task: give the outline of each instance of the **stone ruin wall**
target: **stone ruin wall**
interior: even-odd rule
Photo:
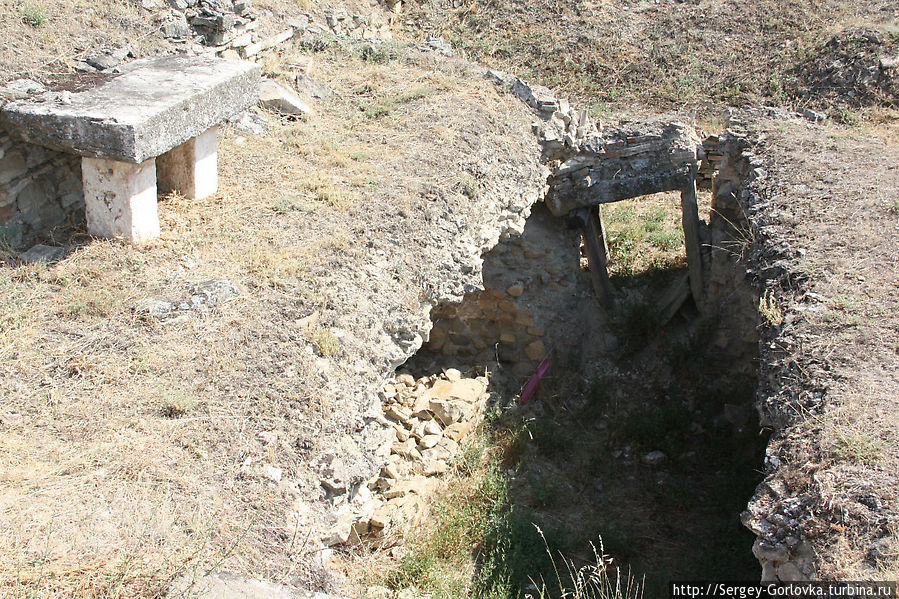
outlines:
[[[581,267],[579,231],[567,229],[565,220],[553,217],[541,203],[535,206],[522,234],[505,238],[490,252],[484,256],[484,290],[466,295],[461,303],[440,305],[433,309],[431,316],[434,326],[421,354],[438,366],[475,367],[504,375],[509,382],[522,383],[533,373],[544,358],[550,357],[550,374],[557,372],[559,364],[569,365],[586,360],[591,347],[604,345],[601,335],[595,345],[588,342],[590,331],[598,330],[601,317],[588,274]]]
[[[706,304],[725,326],[719,328],[713,341],[716,348],[731,358],[734,364],[742,368],[742,374],[755,375],[757,368],[758,344],[758,293],[748,279],[746,263],[751,230],[742,198],[742,186],[755,163],[731,135],[711,136],[703,140],[704,159],[700,172],[715,171],[711,181],[712,199],[709,225],[701,232],[704,255]]]
[[[67,222],[70,218],[79,219],[84,209],[80,157],[51,150],[15,139],[0,128],[0,243],[7,243],[14,249],[22,249],[35,242],[38,235],[46,233]]]
[[[756,393],[756,407],[759,411],[761,426],[772,427],[777,435],[779,411],[790,402],[784,400],[785,391],[780,386],[782,364],[768,351],[777,344],[759,314],[759,297],[763,289],[777,283],[777,268],[765,270],[764,265],[778,260],[781,250],[776,240],[763,235],[761,226],[765,217],[758,190],[760,183],[767,177],[764,158],[755,152],[741,121],[745,115],[739,114],[731,119],[726,133],[706,140],[706,155],[719,166],[715,180],[711,233],[712,257],[709,296],[717,295],[723,318],[735,319],[736,330],[745,332],[742,345],[747,359],[759,381]],[[762,567],[762,581],[783,581],[814,580],[817,575],[814,552],[801,533],[803,510],[799,500],[788,493],[769,448],[765,461],[765,479],[757,488],[740,520],[756,535],[752,550]]]

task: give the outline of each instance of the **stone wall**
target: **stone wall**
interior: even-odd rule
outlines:
[[[581,268],[579,231],[566,229],[565,220],[553,217],[543,204],[535,206],[522,234],[508,236],[484,257],[484,290],[468,294],[461,303],[439,305],[430,313],[434,324],[429,340],[417,358],[437,367],[473,367],[503,375],[512,383],[519,384],[528,378],[546,356],[551,358],[551,372],[558,372],[557,364],[563,363],[568,367],[589,358],[589,348],[602,346],[603,337],[598,337],[599,343],[589,343],[590,331],[598,329],[602,315],[597,305],[588,273]]]
[[[747,278],[746,261],[752,238],[751,227],[741,198],[743,185],[756,163],[756,159],[746,152],[746,147],[732,135],[725,134],[721,136],[711,136],[703,141],[706,158],[703,162],[714,172],[712,183],[712,202],[709,226],[702,231],[705,258],[706,303],[726,326],[719,327],[713,342],[716,348],[745,369],[744,374],[755,374],[758,351],[758,292]]]
[[[34,242],[39,234],[43,234],[64,223],[71,216],[77,219],[84,209],[80,158],[73,155],[57,152],[38,146],[19,141],[0,128],[0,239],[16,249],[22,248]]]
[[[714,187],[712,283],[712,290],[724,296],[736,289],[741,299],[720,304],[728,311],[726,318],[745,319],[739,330],[753,331],[745,340],[747,351],[752,351],[759,381],[756,394],[761,426],[774,429],[775,438],[782,423],[777,422],[783,411],[791,411],[789,398],[796,392],[790,385],[781,386],[783,364],[771,355],[780,352],[775,328],[761,316],[759,298],[779,284],[784,272],[781,267],[782,244],[766,236],[764,226],[766,208],[759,195],[759,187],[767,177],[766,164],[763,156],[759,155],[743,120],[755,118],[767,110],[744,110],[730,117],[726,134],[706,141],[708,157],[719,165]],[[791,494],[778,469],[779,460],[769,443],[764,464],[766,475],[741,517],[743,524],[758,536],[751,550],[762,565],[762,581],[795,581],[816,579],[815,555],[802,530],[810,515],[800,499]],[[761,264],[774,264],[765,269]]]

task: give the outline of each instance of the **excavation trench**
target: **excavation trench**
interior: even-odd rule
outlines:
[[[766,441],[753,406],[756,385],[758,295],[747,282],[740,257],[739,182],[725,171],[715,183],[713,195],[700,194],[705,287],[702,309],[689,297],[671,312],[669,298],[685,285],[687,270],[683,239],[677,234],[679,202],[676,194],[659,194],[609,206],[605,214],[615,306],[603,308],[592,280],[580,231],[536,204],[521,235],[509,235],[483,257],[483,290],[466,295],[461,303],[436,306],[431,313],[433,325],[428,342],[399,371],[418,379],[454,368],[470,376],[488,376],[494,418],[487,418],[509,492],[503,529],[493,531],[478,550],[481,557],[502,546],[503,574],[485,570],[483,576],[508,576],[515,593],[533,591],[533,579],[555,577],[546,550],[579,566],[596,561],[591,542],[624,568],[645,579],[646,597],[666,595],[669,580],[704,579],[758,580],[761,570],[751,551],[754,536],[740,524],[740,516],[760,479]],[[532,394],[527,387],[545,370]]]

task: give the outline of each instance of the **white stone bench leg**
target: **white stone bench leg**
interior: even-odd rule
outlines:
[[[217,137],[218,127],[212,127],[204,133],[190,140],[160,156],[156,160],[158,184],[160,193],[176,191],[191,199],[202,199],[215,193],[218,187],[217,164]]]
[[[151,158],[139,164],[111,160],[83,157],[82,162],[82,174],[88,231],[94,235],[110,238],[120,236],[134,243],[139,243],[157,237],[160,231],[157,207],[157,196],[155,159]]]

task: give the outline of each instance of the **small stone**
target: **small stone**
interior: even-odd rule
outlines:
[[[541,328],[529,327],[526,330],[528,334],[537,337],[543,337],[545,334],[545,330]]]
[[[0,413],[0,425],[8,426],[12,427],[22,423],[24,419],[22,415],[15,412],[7,412],[5,413]]]
[[[295,75],[295,85],[298,92],[303,95],[313,99],[319,100],[328,99],[333,95],[333,91],[325,85],[316,81],[304,74],[300,73]]]
[[[456,402],[450,400],[438,399],[432,399],[429,403],[429,408],[440,421],[446,426],[448,426],[460,420],[463,416],[463,412]]]
[[[812,110],[808,108],[803,108],[799,111],[801,116],[814,123],[824,122],[827,118],[826,114]]]
[[[410,436],[409,431],[404,427],[399,425],[395,425],[394,428],[398,442],[404,442],[408,440]]]
[[[455,382],[460,381],[462,377],[461,372],[457,369],[453,368],[449,368],[444,371],[447,380],[451,382]]]
[[[808,579],[795,564],[791,562],[788,562],[783,564],[778,565],[776,569],[777,575],[780,581],[788,582],[802,581]]]
[[[447,427],[443,432],[444,436],[458,442],[468,434],[472,427],[472,423],[469,421],[464,421],[460,422],[457,422]]]
[[[131,52],[130,45],[102,54],[86,58],[87,63],[99,70],[103,70],[110,69],[121,64],[124,60]]]
[[[429,395],[433,398],[457,398],[469,403],[476,402],[485,389],[484,383],[476,379],[462,379],[456,382],[442,381],[437,381],[430,390]]]
[[[232,49],[227,49],[220,53],[220,58],[227,60],[242,60],[239,54],[236,50]]]
[[[353,525],[353,530],[356,535],[360,538],[365,535],[370,531],[370,520],[362,518],[356,521]]]
[[[399,468],[396,464],[389,464],[382,469],[382,474],[389,479],[398,480],[402,478]]]
[[[270,445],[274,445],[278,440],[278,436],[277,432],[273,431],[261,431],[256,434],[257,439],[261,441],[263,445],[269,446]]]
[[[351,515],[345,515],[339,519],[336,525],[331,529],[330,533],[322,539],[323,543],[328,546],[342,545],[350,543],[358,543],[360,540],[354,529],[355,521]]]
[[[426,435],[422,437],[419,443],[419,447],[425,449],[429,449],[435,447],[441,439],[441,435],[433,435]]]
[[[378,585],[374,586],[369,586],[366,590],[365,599],[390,599],[394,596],[391,590],[383,586]]]
[[[287,115],[307,115],[311,113],[311,109],[297,95],[271,79],[263,78],[259,86],[259,104],[265,108]]]
[[[524,290],[522,285],[519,282],[508,287],[506,291],[510,296],[515,297],[520,297],[523,293]]]
[[[209,280],[195,283],[190,287],[188,291],[190,295],[190,303],[195,307],[201,306],[214,307],[229,301],[239,296],[240,292],[239,288],[233,283],[227,280]]]
[[[507,332],[503,332],[500,336],[500,342],[506,344],[515,344],[517,340],[515,335]]]
[[[228,120],[237,130],[255,135],[261,135],[266,133],[269,128],[269,124],[265,117],[251,110],[247,110]]]
[[[647,454],[642,457],[642,462],[649,466],[656,466],[664,462],[668,458],[664,452],[656,450]]]
[[[383,529],[388,527],[391,521],[394,510],[392,506],[385,504],[375,510],[369,520],[370,527]]]
[[[164,23],[160,28],[164,38],[168,39],[185,38],[191,36],[191,30],[184,15],[176,15],[178,16]]]
[[[485,74],[485,78],[492,81],[497,84],[505,86],[510,86],[515,77],[500,71],[490,69]]]
[[[270,464],[265,464],[262,469],[261,475],[272,482],[277,483],[281,481],[283,473],[283,470]]]
[[[424,435],[424,422],[420,421],[413,422],[411,431],[410,435],[416,439],[416,440],[420,440]]]
[[[497,307],[502,311],[512,313],[516,313],[517,309],[516,305],[510,300],[502,300],[497,303]]]
[[[27,96],[28,95],[44,93],[48,90],[44,85],[31,79],[18,79],[5,83],[3,88],[13,92]]]
[[[547,350],[542,340],[538,340],[528,344],[525,348],[525,353],[528,358],[533,361],[541,360],[547,356]]]
[[[171,302],[155,298],[149,298],[138,301],[134,306],[134,311],[138,314],[144,314],[156,316],[160,316],[171,313],[177,309],[177,306]]]
[[[391,448],[391,452],[404,458],[411,459],[418,453],[416,449],[416,440],[410,438],[405,441],[392,444]]]
[[[397,376],[396,379],[397,384],[404,385],[408,387],[414,387],[416,383],[414,378],[409,374],[405,373]]]
[[[330,493],[336,495],[341,495],[347,492],[347,487],[345,482],[337,479],[323,479],[320,484]]]
[[[423,475],[428,477],[441,475],[445,473],[450,469],[445,460],[428,460],[424,465],[422,471]]]
[[[33,263],[40,262],[48,264],[52,264],[62,260],[65,256],[65,249],[61,247],[42,245],[44,244],[37,244],[25,252],[19,254],[19,258],[26,263]]]
[[[427,435],[442,435],[442,428],[437,421],[433,419],[428,421],[424,425],[423,432]]]
[[[386,416],[397,422],[404,423],[408,422],[412,415],[408,409],[398,405],[394,404],[387,407],[385,411]]]

